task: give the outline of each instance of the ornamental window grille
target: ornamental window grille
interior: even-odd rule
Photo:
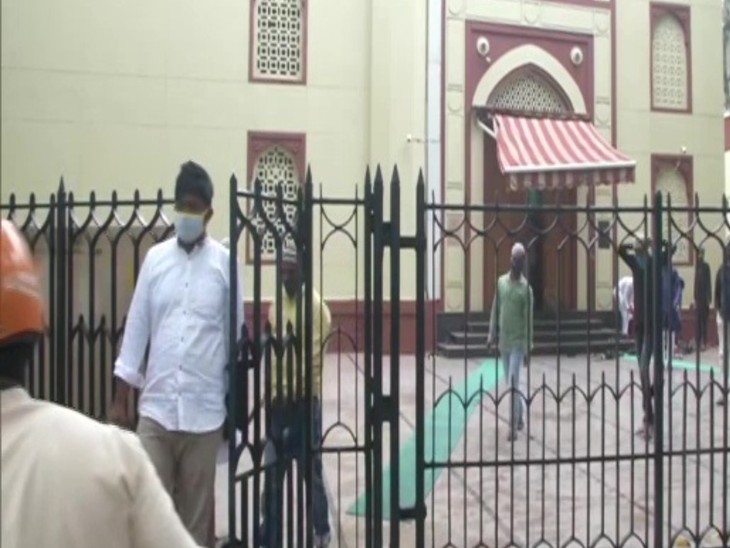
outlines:
[[[264,198],[273,198],[277,197],[277,188],[281,188],[284,200],[291,201],[296,201],[298,197],[298,192],[301,185],[294,156],[282,146],[275,145],[266,149],[259,157],[255,164],[253,176],[255,181],[260,181]],[[276,200],[267,199],[262,201],[262,208],[269,222],[276,227],[279,237],[283,237],[285,246],[291,246],[293,243],[291,234],[286,228],[285,220],[291,227],[295,227],[297,208],[294,204],[283,204],[282,208],[284,215],[282,219]],[[264,260],[276,259],[276,234],[266,226],[265,220],[258,215],[253,218],[253,222],[260,236],[261,253]]]
[[[657,20],[653,31],[652,42],[652,101],[654,108],[677,110],[684,110],[688,108],[688,67],[685,31],[679,20],[673,14],[663,14]]]
[[[570,108],[560,92],[542,77],[530,71],[525,71],[499,85],[490,97],[487,106],[496,110],[516,112],[534,112],[554,114],[564,114],[570,112]]]
[[[253,16],[253,79],[259,79],[301,82],[304,74],[304,10],[302,0],[256,0]]]
[[[688,185],[685,177],[681,171],[673,166],[668,165],[659,171],[654,189],[661,194],[666,205],[670,195],[672,209],[677,208],[686,210],[691,205],[689,200]],[[690,227],[690,213],[683,214],[675,210],[671,215],[667,211],[662,222],[666,236],[671,236],[671,240],[678,246],[673,259],[674,263],[686,264],[691,261],[689,240],[681,235],[687,233]],[[669,226],[671,221],[671,235]]]

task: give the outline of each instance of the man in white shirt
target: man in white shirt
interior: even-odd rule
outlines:
[[[176,237],[155,246],[148,252],[141,269],[127,318],[121,351],[115,366],[116,388],[111,420],[129,425],[128,402],[133,389],[140,389],[138,434],[164,485],[173,498],[183,522],[198,543],[205,546],[212,546],[214,541],[212,522],[217,451],[222,439],[222,426],[226,417],[227,367],[229,360],[229,252],[218,242],[206,235],[206,227],[212,215],[213,185],[205,169],[191,161],[182,166],[175,188]],[[235,326],[241,326],[243,296],[240,280],[235,280],[238,285]],[[143,364],[148,343],[149,353],[145,368]]]
[[[1,488],[0,547],[144,548],[173,547],[192,548],[196,545],[181,522],[150,461],[136,436],[112,426],[99,423],[70,409],[32,398],[24,388],[26,369],[45,330],[44,306],[33,261],[24,239],[8,220],[0,222],[0,420]]]

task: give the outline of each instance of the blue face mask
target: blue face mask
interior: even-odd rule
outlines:
[[[643,268],[644,267],[646,266],[646,256],[642,255],[637,255],[636,258],[636,260],[639,266]]]
[[[183,213],[178,213],[175,222],[175,228],[178,239],[184,244],[192,244],[199,240],[204,233],[205,227],[204,216],[200,215]]]

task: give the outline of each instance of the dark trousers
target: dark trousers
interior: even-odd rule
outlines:
[[[642,396],[642,405],[644,416],[643,420],[645,424],[652,425],[654,418],[652,396],[651,371],[651,361],[653,353],[653,336],[652,327],[647,327],[642,323],[636,325],[636,351],[639,364],[640,381]]]
[[[708,322],[710,309],[709,304],[699,303],[697,309],[697,320],[696,343],[698,347],[701,345],[707,345],[708,331]]]
[[[306,444],[305,422],[306,414],[306,402],[299,401],[282,404],[273,403],[270,413],[270,429],[264,452],[264,462],[266,469],[262,506],[264,515],[259,533],[258,546],[272,548],[278,548],[283,546],[282,528],[284,479],[290,463],[296,459],[300,476],[306,478],[305,466]],[[312,479],[307,488],[312,490],[312,511],[314,532],[319,535],[324,535],[330,531],[328,516],[328,504],[324,486],[322,460],[320,451],[322,431],[321,405],[316,397],[312,405],[313,451],[311,452],[312,462]]]

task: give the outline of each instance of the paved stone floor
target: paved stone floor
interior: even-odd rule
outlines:
[[[507,441],[510,401],[505,394],[505,380],[500,380],[473,408],[460,437],[448,429],[458,428],[455,411],[429,422],[435,439],[445,436],[454,440],[447,469],[442,469],[427,499],[426,541],[428,546],[474,547],[531,546],[654,546],[654,445],[634,435],[642,417],[636,363],[631,357],[611,360],[584,356],[534,358],[530,368],[523,369],[522,389],[529,397],[526,427],[514,444]],[[669,535],[704,535],[701,544],[678,542],[678,546],[721,546],[715,530],[730,527],[730,457],[728,453],[728,410],[715,404],[720,374],[716,357],[710,353],[700,359],[705,368],[675,367],[666,376],[664,443],[668,456],[664,458],[664,517],[665,545],[670,545]],[[325,448],[356,447],[364,440],[362,355],[328,356],[325,372],[323,404]],[[347,513],[364,489],[364,454],[353,451],[340,454],[325,453],[324,465],[333,534],[332,546],[353,547],[365,545],[364,519]],[[426,413],[446,390],[464,387],[466,380],[482,367],[484,360],[428,359],[426,378]],[[412,356],[401,359],[400,448],[412,437],[415,426],[415,365]],[[227,535],[227,452],[221,448],[217,481],[216,529],[219,536]],[[401,546],[415,545],[413,523],[400,524]],[[390,463],[388,428],[384,429],[384,463]],[[239,464],[239,472],[251,469],[251,460],[245,453]],[[385,392],[389,391],[389,363],[384,363]],[[386,540],[390,522],[382,522]]]

